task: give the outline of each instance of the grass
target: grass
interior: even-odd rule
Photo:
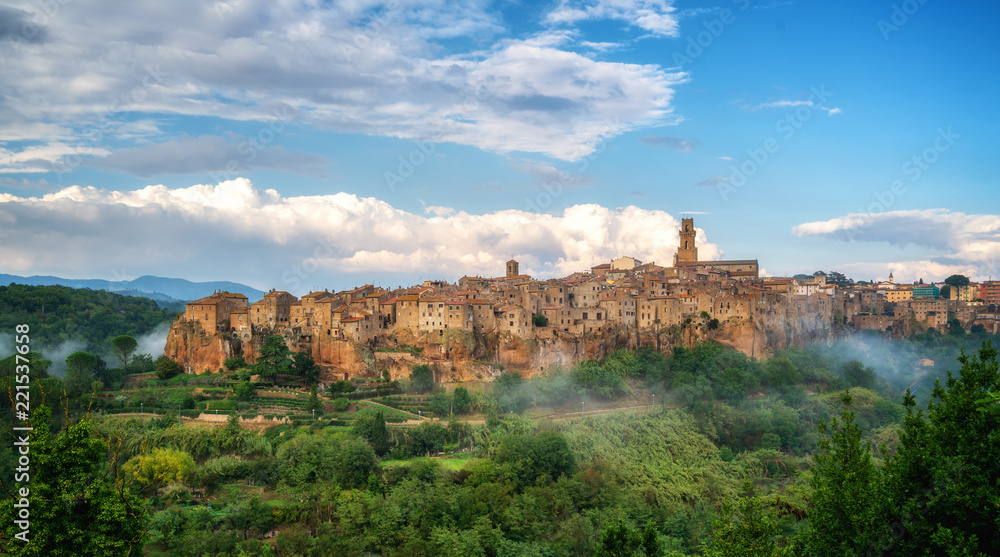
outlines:
[[[430,458],[438,463],[443,468],[455,472],[459,471],[477,460],[473,453],[461,453],[439,458]],[[423,460],[428,460],[428,457],[414,457],[414,458],[403,460],[388,460],[380,462],[380,466],[385,469],[408,467],[414,463]]]
[[[385,418],[399,418],[404,420],[419,419],[419,416],[415,416],[409,413],[380,405],[361,400],[355,401],[355,403],[360,411],[362,406],[368,408],[373,408],[377,410],[383,410]]]

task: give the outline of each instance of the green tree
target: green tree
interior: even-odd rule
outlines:
[[[31,439],[31,481],[27,486],[30,490],[30,528],[28,544],[14,537],[20,530],[14,523],[15,499],[0,500],[0,514],[4,521],[0,552],[17,557],[113,557],[142,555],[149,518],[144,500],[133,492],[131,486],[113,473],[106,463],[107,444],[93,434],[90,421],[84,420],[69,424],[59,435],[53,438],[49,430],[50,410],[45,406],[38,406],[33,411]]]
[[[877,375],[873,367],[864,365],[860,360],[851,360],[840,365],[839,372],[847,388],[858,387],[875,390],[877,383]]]
[[[963,275],[956,274],[948,277],[944,280],[945,284],[954,287],[965,286],[970,284],[970,279]]]
[[[233,372],[246,366],[247,364],[243,356],[241,355],[234,355],[224,360],[223,365],[225,368],[231,372]]]
[[[368,476],[376,469],[377,462],[376,454],[371,446],[362,440],[354,438],[347,438],[342,441],[334,454],[334,468],[341,483],[347,487],[361,487],[367,485]]]
[[[112,348],[115,355],[121,364],[122,369],[127,370],[131,358],[138,346],[136,339],[129,335],[120,335],[111,339]]]
[[[252,400],[255,396],[255,391],[256,387],[255,383],[248,381],[242,381],[233,386],[233,390],[234,394],[238,400],[247,402]]]
[[[79,374],[87,374],[92,373],[93,369],[97,364],[97,357],[84,351],[77,351],[72,353],[67,357],[65,362],[69,371],[73,371]]]
[[[155,362],[155,373],[157,377],[162,380],[168,379],[176,375],[180,372],[180,368],[179,364],[170,358],[164,355],[160,355]]]
[[[410,381],[415,391],[419,393],[426,393],[433,389],[435,384],[433,370],[427,365],[417,365],[411,370]]]
[[[378,456],[383,456],[388,453],[389,447],[389,437],[383,410],[373,410],[367,409],[356,414],[352,426],[352,430],[354,434],[368,442]]]
[[[69,355],[66,359],[67,370],[65,378],[65,386],[67,393],[70,397],[75,397],[91,391],[94,378],[94,372],[98,365],[99,358],[89,353],[82,351],[77,351]]]
[[[745,494],[735,503],[727,502],[720,517],[714,523],[715,538],[704,553],[704,557],[791,557],[799,554],[793,545],[781,541],[782,526],[773,509],[753,492],[752,483],[748,481],[744,486]]]
[[[498,407],[502,412],[513,411],[520,412],[526,408],[528,401],[525,395],[524,390],[525,379],[516,371],[508,371],[503,373],[495,379],[492,385],[492,389],[493,393],[496,398]]]
[[[915,410],[915,398],[908,391],[904,399],[907,414],[897,450],[886,462],[887,490],[891,514],[887,521],[894,525],[885,538],[889,555],[923,555],[938,556],[967,555],[1000,555],[1000,538],[996,534],[1000,521],[1000,468],[996,464],[1000,459],[1000,412],[981,411],[984,394],[1000,390],[997,351],[989,341],[984,341],[977,355],[968,358],[963,351],[958,359],[962,366],[958,376],[948,372],[945,384],[936,383],[925,414]]]
[[[334,395],[342,393],[349,393],[354,391],[355,389],[353,382],[346,380],[339,380],[332,383],[328,386],[327,390],[330,395]]]
[[[177,449],[165,448],[157,448],[147,455],[142,455],[134,457],[124,464],[123,470],[134,478],[141,491],[149,491],[155,494],[159,489],[175,482],[185,482],[191,475],[195,468],[194,460],[189,453]]]
[[[657,541],[656,532],[652,522],[648,522],[644,530],[630,529],[622,519],[615,521],[609,522],[601,537],[601,542],[594,557],[658,557],[663,554]]]
[[[324,407],[318,396],[316,387],[314,384],[311,388],[310,395],[306,406],[306,410],[315,414],[313,415],[322,416],[324,413]]]
[[[259,351],[259,356],[254,367],[255,372],[262,378],[272,379],[281,374],[291,374],[293,363],[289,349],[280,335],[272,335],[266,339]]]
[[[132,362],[131,360],[133,373],[150,373],[155,371],[155,364],[151,354],[146,353],[133,355]]]
[[[535,314],[532,318],[533,325],[537,327],[546,327],[548,324],[548,320],[546,316],[542,314]]]
[[[768,360],[765,366],[765,375],[768,386],[780,390],[786,389],[802,381],[802,375],[788,357],[781,356]]]
[[[459,415],[467,413],[470,409],[473,401],[472,396],[466,387],[456,387],[453,393],[453,403],[454,413]]]
[[[821,422],[818,430],[824,435],[818,442],[819,451],[814,457],[813,475],[811,480],[813,505],[809,512],[809,529],[805,536],[808,553],[819,557],[852,557],[870,554],[877,546],[883,509],[882,474],[872,461],[870,447],[862,439],[862,431],[856,423],[849,392],[845,392],[842,399],[845,406],[839,421],[835,416],[829,424]]]
[[[318,379],[321,369],[316,365],[312,356],[305,352],[298,352],[293,355],[293,361],[292,368],[294,373],[305,381],[309,385],[314,385]]]

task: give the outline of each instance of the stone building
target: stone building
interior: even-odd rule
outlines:
[[[724,271],[731,277],[743,279],[759,279],[759,265],[757,260],[734,260],[702,261],[697,259],[696,232],[693,222],[693,218],[682,219],[681,228],[679,232],[680,238],[678,250],[675,256],[674,267],[692,268],[701,267]]]
[[[211,295],[186,304],[184,318],[189,321],[198,323],[203,331],[210,334],[219,331],[226,332],[232,329],[230,314],[234,311],[248,309],[248,298],[243,294],[218,291]]]
[[[290,319],[290,309],[292,302],[298,301],[296,297],[284,291],[276,291],[272,289],[261,300],[250,305],[249,315],[250,323],[254,326],[271,329],[288,324]]]

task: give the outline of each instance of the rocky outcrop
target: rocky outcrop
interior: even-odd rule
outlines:
[[[215,372],[223,367],[223,362],[229,357],[241,353],[240,342],[223,333],[208,334],[203,331],[198,323],[179,319],[173,323],[167,337],[164,354],[179,363],[185,372],[198,374],[207,371]]]
[[[759,321],[742,320],[724,321],[711,330],[707,323],[697,321],[655,331],[624,327],[611,328],[601,335],[587,333],[578,337],[561,333],[551,328],[536,328],[533,338],[523,338],[507,333],[482,334],[459,330],[414,333],[404,330],[379,338],[372,345],[360,345],[349,340],[303,335],[291,329],[276,331],[255,331],[253,339],[243,343],[224,333],[205,334],[197,324],[180,319],[173,326],[168,336],[165,354],[179,362],[189,372],[200,373],[206,370],[218,371],[226,358],[239,353],[250,363],[255,361],[260,346],[270,334],[280,334],[291,350],[309,352],[323,371],[319,379],[325,382],[351,378],[381,376],[386,370],[393,379],[406,379],[415,365],[429,365],[439,381],[490,381],[505,370],[516,370],[526,376],[534,376],[556,367],[570,368],[585,360],[600,359],[616,349],[644,346],[668,353],[676,346],[694,347],[697,343],[712,340],[731,347],[753,358],[766,359],[777,350],[829,337],[836,334],[830,327],[798,320],[770,324]]]

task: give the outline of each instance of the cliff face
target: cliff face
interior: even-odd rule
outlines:
[[[179,320],[174,322],[168,334],[164,354],[179,363],[184,371],[190,373],[203,373],[206,369],[214,372],[223,366],[224,360],[240,352],[239,342],[228,337],[221,333],[207,334],[194,322]]]
[[[351,341],[321,336],[313,339],[294,335],[290,329],[255,335],[253,339],[242,343],[221,333],[207,335],[193,323],[181,320],[174,323],[168,336],[165,354],[180,363],[185,370],[196,373],[219,370],[226,358],[241,353],[250,364],[255,361],[260,344],[271,334],[281,334],[291,350],[309,352],[323,371],[319,379],[326,382],[357,377],[375,377],[387,370],[393,379],[406,379],[415,365],[429,365],[438,381],[491,381],[504,370],[516,370],[529,378],[556,367],[570,368],[585,360],[600,359],[616,349],[644,346],[668,353],[676,346],[694,347],[697,343],[712,340],[731,347],[757,359],[769,358],[777,350],[831,337],[836,333],[829,325],[797,319],[772,323],[757,321],[727,321],[711,331],[706,324],[696,322],[658,332],[625,327],[614,328],[599,337],[589,334],[578,337],[561,334],[552,329],[538,328],[533,339],[525,339],[508,333],[476,334],[460,330],[415,333],[404,330],[382,338],[372,346],[360,345]]]

